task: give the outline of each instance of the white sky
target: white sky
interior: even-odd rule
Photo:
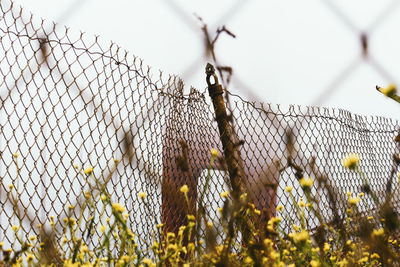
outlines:
[[[334,3],[357,29],[369,29],[385,8],[390,10],[371,33],[369,41],[370,53],[377,62],[387,70],[391,78],[381,76],[374,67],[364,61],[356,68],[352,68],[349,76],[331,90],[331,94],[320,102],[320,106],[344,108],[358,114],[379,115],[400,119],[400,105],[382,96],[374,89],[376,85],[384,85],[397,81],[400,76],[400,39],[397,35],[400,24],[400,8],[392,4],[397,0],[330,0],[308,0],[304,1],[292,0],[222,0],[218,1],[158,0],[120,0],[116,1],[96,0],[15,0],[21,5],[35,14],[47,19],[57,21],[70,27],[74,30],[82,30],[89,34],[98,34],[105,40],[112,40],[143,60],[155,70],[160,69],[169,74],[178,74],[184,79],[187,86],[192,85],[201,90],[205,88],[202,34],[200,30],[200,24],[192,13],[198,14],[214,31],[216,26],[224,25],[238,36],[235,40],[225,35],[217,44],[217,53],[221,62],[234,68],[235,76],[239,82],[232,84],[230,89],[248,99],[251,94],[259,96],[260,101],[274,103],[307,105],[315,103],[316,99],[351,63],[360,58],[361,49],[358,35],[339,18],[329,6],[329,2]],[[237,6],[236,10],[232,11],[233,6]]]

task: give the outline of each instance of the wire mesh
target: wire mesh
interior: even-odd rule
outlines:
[[[164,222],[171,231],[186,221],[179,188],[187,183],[194,203],[202,200],[210,220],[218,226],[219,216],[217,209],[222,203],[220,193],[230,188],[225,168],[210,164],[210,149],[215,148],[222,152],[218,130],[210,100],[206,94],[193,89],[189,95],[183,95],[183,82],[176,77],[155,74],[138,59],[114,44],[106,44],[98,37],[75,32],[38,18],[9,1],[1,1],[0,28],[1,43],[0,56],[0,149],[1,153],[0,164],[0,239],[13,245],[14,239],[12,224],[21,224],[23,235],[40,232],[38,226],[62,228],[63,218],[84,216],[85,220],[78,224],[83,233],[93,219],[95,232],[87,244],[96,247],[102,234],[98,229],[105,217],[111,217],[111,208],[105,206],[99,198],[100,189],[97,185],[103,183],[115,202],[122,203],[128,210],[128,224],[140,237],[137,242],[142,246],[149,246],[156,232],[156,224]],[[342,167],[340,160],[350,152],[362,155],[362,168],[374,191],[383,197],[389,181],[393,154],[400,151],[393,140],[399,129],[399,121],[378,117],[358,116],[343,110],[295,106],[284,106],[245,101],[232,93],[231,107],[238,139],[245,141],[240,150],[250,191],[256,198],[261,209],[273,208],[278,204],[285,205],[283,228],[288,229],[297,219],[284,190],[286,186],[293,186],[296,200],[300,200],[303,195],[290,160],[305,170],[304,176],[325,177],[338,196],[336,209],[344,210],[346,206],[346,192],[362,192],[363,177]],[[317,182],[313,192],[327,221],[332,220],[332,207],[322,186]],[[367,195],[362,204],[365,211],[374,209],[374,202]],[[16,211],[12,196],[17,196],[21,214]],[[392,183],[392,192],[399,192],[398,180]],[[395,208],[399,208],[399,194],[395,194]],[[148,196],[143,200],[137,195],[144,191]],[[276,184],[276,190],[271,190],[266,184]],[[187,158],[187,166],[182,167],[182,158]],[[289,144],[287,136],[293,136],[293,145]],[[319,224],[311,217],[310,226]],[[277,196],[277,202],[272,201],[272,194]]]

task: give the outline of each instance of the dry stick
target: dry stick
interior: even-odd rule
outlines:
[[[223,149],[224,156],[230,179],[230,183],[232,188],[232,194],[233,200],[236,206],[240,201],[240,197],[243,192],[245,192],[243,183],[244,179],[244,172],[243,163],[238,150],[239,143],[235,143],[236,137],[228,116],[223,96],[223,91],[222,87],[218,82],[214,67],[208,63],[206,67],[207,81],[209,93],[212,100],[217,122]],[[228,253],[232,244],[233,234],[232,224],[228,236],[227,246],[224,255]],[[214,79],[214,83],[210,82],[211,77]]]
[[[218,83],[218,79],[215,73],[214,67],[208,63],[206,68],[207,80],[209,94],[212,100],[217,122],[223,149],[223,151],[230,179],[231,185],[233,190],[232,194],[236,200],[244,190],[242,182],[244,177],[244,172],[243,163],[237,148],[238,144],[234,143],[237,138],[235,138],[233,128],[230,122],[224,102],[222,86]],[[211,83],[210,79],[212,76],[215,83]]]

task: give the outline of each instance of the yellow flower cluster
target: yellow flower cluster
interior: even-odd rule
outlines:
[[[126,211],[124,210],[126,210],[124,206],[119,203],[112,203],[112,209],[116,211],[117,212],[122,213]]]
[[[384,235],[384,229],[382,228],[378,228],[380,229],[374,229],[371,234],[371,236],[377,238],[375,237],[380,237]]]
[[[305,241],[309,240],[310,236],[308,232],[309,231],[303,230],[299,232],[293,232],[289,234],[289,238],[290,237],[295,241],[293,242],[298,243],[307,242]]]
[[[355,205],[354,206],[358,204],[361,200],[360,197],[351,197],[348,199],[348,203],[351,205]]]
[[[312,178],[303,178],[305,177],[301,178],[299,182],[300,182],[301,187],[304,189],[308,189],[312,187],[313,183],[314,182]]]
[[[268,221],[267,225],[267,229],[271,232],[275,232],[275,230],[277,226],[282,220],[282,218],[278,217],[273,217]]]
[[[360,156],[357,154],[354,153],[347,155],[342,161],[343,166],[348,169],[353,170],[357,168],[360,160]]]
[[[141,236],[136,236],[129,227],[128,219],[129,215],[122,204],[109,201],[113,198],[103,190],[100,195],[93,193],[84,200],[90,203],[100,198],[106,212],[111,205],[112,216],[98,218],[97,214],[85,219],[69,217],[65,217],[60,244],[67,250],[73,247],[73,251],[65,251],[64,266],[83,266],[87,267],[114,266],[120,267],[133,265],[142,267],[169,266],[181,266],[185,267],[196,266],[268,266],[281,267],[310,266],[314,267],[331,266],[392,266],[395,261],[400,258],[400,247],[397,236],[391,234],[384,226],[384,220],[379,218],[379,213],[363,217],[371,227],[362,238],[349,232],[342,236],[332,225],[321,224],[315,231],[308,230],[309,224],[308,213],[315,212],[318,216],[318,205],[313,197],[313,178],[303,178],[298,181],[305,194],[302,199],[293,195],[291,186],[285,187],[299,220],[280,224],[283,218],[272,215],[266,223],[264,210],[250,202],[253,195],[242,193],[239,201],[224,201],[224,209],[221,220],[212,220],[200,212],[195,211],[186,215],[185,225],[177,225],[175,232],[168,232],[170,225],[166,222],[155,225],[156,239],[151,241],[148,247],[143,248],[146,254],[142,252],[135,240],[141,240]],[[27,240],[22,242],[27,248],[18,254],[12,248],[4,248],[4,242],[0,242],[0,266],[24,266],[39,266],[43,262],[41,250],[47,249],[45,245],[36,235],[26,235]],[[344,232],[350,224],[356,224],[359,213],[356,217],[353,207],[357,206],[364,195],[347,192],[347,199],[350,212],[344,214]],[[83,234],[96,234],[103,241],[95,248],[83,238]],[[24,233],[17,224],[12,227],[17,239],[21,239]],[[186,184],[179,188],[187,201],[189,188]],[[112,254],[109,244],[114,244],[122,251],[117,254]],[[355,168],[359,162],[353,158],[346,168]],[[50,223],[55,231],[57,225],[54,216],[49,216]],[[83,220],[90,223],[91,230],[81,228]],[[385,246],[385,255],[376,249],[376,245]],[[146,193],[139,192],[138,199],[146,199]],[[70,211],[68,216],[72,216],[75,206],[67,206]],[[229,191],[219,194],[223,198],[229,198]],[[239,232],[248,225],[252,231]],[[197,236],[198,229],[204,232],[205,236]],[[275,211],[282,211],[284,206],[278,205]],[[239,236],[245,237],[237,243],[235,239]],[[224,237],[219,236],[219,232],[229,236]],[[147,206],[148,203],[143,201],[140,205]],[[233,224],[229,224],[231,219],[235,220]],[[324,237],[318,239],[322,232]],[[68,255],[74,255],[72,260]]]

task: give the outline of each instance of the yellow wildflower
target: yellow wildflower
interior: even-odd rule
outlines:
[[[126,263],[130,261],[130,257],[126,255],[125,255],[120,258],[120,259]]]
[[[135,235],[129,228],[127,231],[128,238],[129,237],[132,241],[134,239]]]
[[[227,198],[229,196],[229,192],[227,191],[223,192],[219,195],[223,198]]]
[[[181,192],[185,194],[188,193],[189,189],[187,185],[183,185],[180,189],[180,193]]]
[[[271,251],[270,254],[271,259],[274,260],[278,259],[280,255],[279,253],[275,251]],[[279,265],[277,266],[281,266],[283,265]]]
[[[354,197],[348,199],[348,203],[351,205],[357,205],[359,203],[361,199],[359,197],[355,197],[353,198]]]
[[[84,170],[84,174],[89,175],[91,175],[93,173],[94,169],[93,167],[88,167],[88,168]]]
[[[349,263],[347,260],[348,259],[344,259],[338,262],[338,266],[343,267],[347,267]]]
[[[298,203],[299,206],[301,207],[305,207],[306,205],[306,203],[301,199]]]
[[[348,154],[342,161],[342,163],[344,167],[349,169],[352,170],[356,169],[359,163],[360,159],[359,155],[354,153],[350,154]]]
[[[17,232],[20,228],[20,226],[15,225],[11,225],[13,226],[11,227],[14,232]]]
[[[285,191],[289,193],[292,191],[293,187],[291,186],[286,186]]]
[[[172,232],[168,232],[167,235],[167,239],[171,239],[175,238],[175,233]]]
[[[385,95],[390,97],[396,95],[396,91],[397,91],[396,85],[392,84],[390,84],[386,87],[381,87],[380,86],[379,91]]]
[[[313,179],[311,178],[304,178],[304,177],[299,180],[301,181],[299,181],[302,188],[311,188],[313,184]]]
[[[304,230],[300,231],[302,232],[295,233],[291,233],[293,234],[292,237],[295,243],[299,243],[307,241],[309,239],[309,235],[308,231]]]
[[[213,227],[213,223],[209,221],[208,221],[206,225],[207,225],[208,228],[212,228]]]
[[[319,247],[315,247],[317,248],[313,248],[311,249],[313,253],[318,253],[320,251]]]
[[[139,191],[138,196],[140,199],[145,199],[146,197],[146,193],[144,192],[140,192]]]
[[[190,214],[188,214],[187,217],[188,220],[195,221],[195,216]]]
[[[275,231],[274,229],[276,225],[278,225],[282,220],[282,218],[278,217],[273,217],[270,219],[269,220],[267,224],[267,229],[270,231]]]
[[[73,226],[76,224],[76,219],[71,217],[69,218],[68,219],[68,225]]]
[[[257,215],[261,215],[261,211],[257,209],[254,209],[254,213]]]
[[[84,194],[85,198],[88,199],[92,196],[91,195],[90,191],[86,191]]]
[[[358,263],[362,265],[368,262],[368,257],[364,257],[359,260],[358,259]]]
[[[320,262],[319,262],[316,260],[311,260],[310,262],[310,266],[313,267],[320,267],[321,266]]]
[[[80,249],[81,252],[84,253],[88,253],[89,251],[88,247],[85,245],[83,245]]]
[[[282,218],[280,217],[272,217],[268,222],[268,224],[273,224],[275,225],[281,222],[282,220]]]
[[[219,153],[217,149],[213,148],[212,148],[210,152],[211,152],[211,156],[214,157],[218,157]]]
[[[284,207],[282,205],[278,205],[276,208],[276,211],[282,211]]]
[[[247,256],[244,260],[244,263],[249,264],[253,264],[253,261],[251,257]]]
[[[29,238],[30,241],[35,241],[37,238],[37,236],[35,235],[30,235]]]
[[[17,152],[16,152],[11,155],[15,158],[18,158],[20,154]]]
[[[29,253],[28,253],[26,257],[27,262],[32,262],[34,259],[35,258],[33,254]]]
[[[170,244],[167,246],[167,250],[171,250],[176,251],[178,248],[176,244]]]
[[[325,252],[329,251],[331,247],[330,244],[326,243],[324,243],[324,249],[323,247],[324,252]]]
[[[112,209],[116,211],[117,212],[121,213],[125,211],[125,208],[119,203],[113,203],[112,205]]]
[[[382,228],[378,228],[380,229],[374,229],[371,234],[372,237],[379,237],[384,235],[384,229]]]
[[[371,255],[371,259],[379,259],[380,258],[379,254],[375,253],[374,253],[372,254]]]
[[[273,241],[271,239],[267,238],[266,237],[263,241],[263,243],[266,248],[274,246],[273,245]]]

